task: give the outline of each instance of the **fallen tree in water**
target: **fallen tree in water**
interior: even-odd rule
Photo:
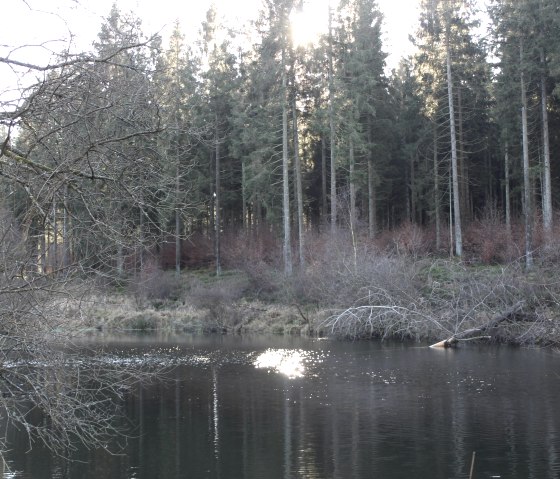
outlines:
[[[496,329],[502,322],[514,320],[520,313],[525,305],[525,301],[519,301],[505,311],[495,316],[489,321],[482,326],[471,328],[456,334],[444,340],[431,345],[430,348],[446,348],[456,346],[459,341],[464,341],[476,339],[491,339],[494,335]]]
[[[458,262],[442,260],[431,261],[424,259],[399,263],[397,258],[392,258],[393,262],[389,262],[381,275],[369,274],[370,281],[361,289],[367,293],[347,308],[336,309],[314,329],[327,335],[351,339],[401,339],[425,342],[429,345],[444,347],[455,345],[460,341],[483,339],[496,343],[549,346],[560,344],[560,286],[556,271],[550,268],[548,262],[539,265],[539,274],[528,274],[520,261],[506,266],[480,267]]]

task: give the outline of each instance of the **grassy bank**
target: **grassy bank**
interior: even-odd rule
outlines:
[[[268,304],[255,300],[243,300],[217,304],[211,307],[202,307],[184,303],[166,302],[161,306],[150,305],[138,307],[134,299],[123,295],[108,294],[91,297],[84,309],[86,320],[82,324],[88,329],[124,331],[145,331],[158,330],[195,333],[241,334],[246,333],[298,334],[310,335],[314,334],[311,324],[318,324],[315,314],[311,314],[311,322],[302,318],[295,306]]]
[[[560,276],[556,270],[556,256],[542,254],[533,271],[525,272],[521,260],[499,265],[485,265],[429,256],[379,252],[362,247],[361,251],[338,248],[310,255],[307,267],[286,278],[275,266],[262,261],[247,263],[244,267],[225,271],[219,278],[212,271],[184,272],[178,279],[173,273],[153,268],[130,280],[119,289],[107,287],[86,298],[83,310],[84,324],[87,328],[128,330],[163,330],[229,333],[262,333],[325,335],[347,338],[379,338],[421,341],[436,341],[460,334],[465,330],[482,327],[493,318],[519,303],[523,305],[514,315],[484,333],[483,341],[523,344],[560,345]]]

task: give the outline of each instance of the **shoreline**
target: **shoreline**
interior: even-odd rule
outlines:
[[[299,307],[294,305],[267,304],[257,300],[249,301],[240,301],[227,305],[221,304],[214,308],[203,308],[185,305],[169,305],[158,308],[136,308],[129,297],[110,297],[103,301],[92,301],[82,310],[86,320],[82,325],[91,330],[106,331],[168,331],[205,334],[210,333],[233,334],[282,334],[307,336],[324,335],[315,328],[328,317],[328,310],[315,310],[303,313]]]
[[[184,305],[165,305],[159,308],[148,307],[142,308],[135,307],[131,298],[124,296],[107,296],[101,301],[90,301],[81,314],[86,320],[80,323],[80,330],[86,332],[96,331],[103,332],[166,332],[194,334],[224,334],[231,335],[258,334],[293,335],[307,337],[326,337],[345,340],[364,340],[411,341],[417,343],[429,343],[446,340],[450,337],[462,335],[460,330],[454,335],[435,328],[433,324],[418,324],[418,329],[404,333],[395,328],[393,332],[381,329],[371,328],[368,334],[351,334],[342,330],[336,330],[334,324],[343,314],[327,308],[306,308],[305,312],[299,305],[271,304],[256,300],[244,300],[226,305],[220,304],[218,310]],[[516,321],[511,321],[501,324],[487,335],[474,339],[479,344],[533,345],[540,347],[557,346],[558,342],[555,321],[537,322],[524,317]],[[524,335],[523,330],[537,329],[533,333],[536,339],[529,342],[523,342],[518,339]],[[474,327],[482,327],[486,324],[482,321]]]

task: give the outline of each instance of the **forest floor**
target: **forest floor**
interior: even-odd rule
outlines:
[[[462,262],[447,258],[376,255],[365,261],[355,261],[340,256],[335,259],[308,265],[305,272],[297,272],[288,278],[273,267],[260,262],[244,269],[225,270],[219,278],[210,270],[184,272],[178,279],[172,272],[153,270],[123,286],[103,288],[103,292],[90,295],[82,302],[81,327],[102,330],[158,330],[226,334],[267,333],[329,336],[354,339],[371,338],[396,339],[432,342],[451,339],[455,342],[475,339],[500,343],[556,346],[560,344],[560,274],[551,258],[537,262],[533,270],[526,272],[521,261],[502,265],[485,265]]]

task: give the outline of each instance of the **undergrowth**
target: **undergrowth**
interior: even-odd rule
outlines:
[[[445,250],[434,251],[433,232],[408,224],[390,235],[386,233],[373,241],[366,237],[354,238],[342,229],[336,234],[307,234],[304,254],[305,264],[295,264],[292,275],[285,275],[278,260],[282,257],[280,240],[269,231],[248,239],[246,235],[228,235],[223,242],[224,272],[218,277],[213,270],[184,271],[178,276],[151,263],[129,282],[128,294],[134,297],[137,311],[175,310],[179,316],[183,310],[196,311],[197,323],[203,330],[224,332],[267,331],[284,332],[301,332],[353,338],[395,338],[421,340],[441,339],[480,325],[520,301],[524,304],[523,314],[514,322],[503,323],[492,335],[492,340],[521,344],[560,344],[558,317],[560,309],[560,276],[555,268],[560,255],[560,244],[540,245],[535,252],[535,268],[531,271],[525,271],[515,226],[510,234],[505,235],[494,217],[488,217],[472,224],[465,234],[465,254],[462,260],[450,257]],[[151,324],[144,313],[136,321]]]

